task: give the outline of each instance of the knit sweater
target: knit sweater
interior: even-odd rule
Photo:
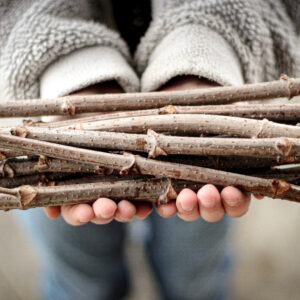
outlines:
[[[172,78],[181,75],[194,75],[210,79],[222,85],[237,85],[247,82],[255,82],[276,79],[283,73],[293,76],[299,75],[300,57],[296,40],[300,27],[300,5],[298,0],[176,0],[152,0],[152,22],[139,44],[133,59],[130,54],[126,43],[117,32],[109,0],[75,0],[71,1],[57,0],[0,0],[0,95],[1,99],[14,99],[62,96],[93,84],[109,80],[116,80],[126,92],[155,90]]]

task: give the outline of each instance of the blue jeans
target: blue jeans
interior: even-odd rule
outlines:
[[[43,295],[46,300],[109,300],[120,299],[127,294],[128,286],[128,272],[124,256],[124,240],[126,233],[126,225],[118,222],[113,222],[107,225],[95,225],[91,223],[78,227],[67,225],[61,217],[55,221],[49,220],[41,209],[34,209],[17,213],[20,222],[29,231],[37,245],[45,265],[43,281]],[[150,216],[151,234],[147,242],[147,250],[150,261],[157,278],[161,291],[162,298],[166,300],[202,300],[225,299],[226,289],[226,280],[229,267],[226,244],[227,234],[229,227],[229,221],[226,217],[222,221],[215,223],[208,223],[200,219],[194,222],[185,222],[176,217],[164,219],[154,213]]]

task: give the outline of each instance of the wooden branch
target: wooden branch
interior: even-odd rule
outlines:
[[[102,196],[109,197],[117,200],[126,199],[137,201],[145,201],[156,202],[157,200],[161,202],[166,202],[172,199],[176,199],[177,194],[172,185],[170,180],[164,179],[149,179],[147,180],[127,180],[116,182],[105,182],[69,185],[49,187],[29,186],[22,186],[13,190],[4,189],[0,194],[0,209],[4,210],[15,209],[15,208],[24,209],[40,206],[46,206],[69,205],[79,203],[87,203]]]
[[[82,96],[70,96],[54,99],[21,100],[15,101],[0,101],[0,117],[20,117],[50,115],[74,115],[79,113],[112,111],[133,110],[162,107],[168,105],[193,105],[216,104],[227,104],[239,101],[247,101],[268,99],[282,97],[288,97],[289,99],[300,94],[300,79],[293,79],[286,76],[280,80],[271,82],[250,84],[237,87],[220,87],[183,91],[161,92],[126,94],[110,94]]]
[[[102,168],[96,165],[80,163],[76,162],[57,159],[47,157],[47,164],[43,160],[39,162],[35,159],[19,159],[6,161],[1,163],[0,166],[1,175],[3,179],[0,179],[0,186],[10,188],[16,187],[22,185],[32,185],[38,182],[44,182],[55,181],[57,177],[59,179],[72,176],[71,174],[83,174],[88,173],[101,175],[101,179],[105,175],[112,174],[114,170]],[[290,163],[290,161],[285,162],[279,160],[266,158],[242,157],[238,156],[234,157],[230,156],[173,156],[168,156],[166,161],[215,169],[224,170],[228,170],[233,169],[235,172],[244,174],[246,169],[247,170],[246,174],[254,175],[258,177],[257,173],[258,171],[266,173],[265,168],[269,168],[273,166],[282,165],[286,163]],[[274,171],[274,179],[278,173]],[[163,156],[159,158],[162,160]]]
[[[208,114],[238,117],[257,119],[266,119],[279,122],[280,121],[298,121],[300,113],[300,104],[262,104],[240,105],[232,104],[234,105],[188,106],[175,106],[171,105],[156,109],[118,112],[108,113],[104,113],[97,115],[82,117],[74,119],[75,118],[52,122],[40,122],[26,121],[24,126],[34,126],[52,128],[67,127],[71,126],[80,129],[80,124],[113,119],[118,119],[126,117],[172,114]]]
[[[203,138],[189,137],[167,136],[158,134],[149,129],[147,135],[130,134],[110,132],[100,132],[76,130],[68,130],[52,129],[33,127],[18,127],[8,130],[14,135],[63,144],[84,147],[100,149],[115,149],[144,152],[148,153],[150,157],[155,157],[160,155],[177,154],[200,155],[212,155],[229,156],[231,155],[278,158],[276,157],[300,156],[300,143],[299,139],[279,138],[256,139],[220,138]]]
[[[41,173],[94,173],[100,175],[106,175],[110,173],[110,170],[92,165],[83,163],[64,160],[48,158],[44,159],[40,158],[36,160],[30,159],[31,160],[22,159],[18,159],[14,160],[4,161],[0,163],[0,177],[4,178],[6,177],[11,178],[21,176],[29,175],[33,175]]]
[[[200,135],[201,133],[210,134],[222,134],[232,136],[263,138],[278,137],[292,137],[296,138],[300,136],[300,127],[275,123],[267,120],[256,120],[241,118],[223,116],[186,114],[180,115],[168,115],[144,116],[107,120],[90,123],[85,123],[81,124],[81,130],[89,130],[108,131],[134,133],[141,133],[146,132],[149,128],[157,132],[164,132],[187,135],[190,134],[195,134]]]
[[[170,178],[181,179],[190,181],[211,183],[216,185],[225,186],[233,185],[247,192],[257,193],[274,198],[288,199],[292,201],[300,201],[300,188],[289,184],[285,181],[273,179],[272,180],[259,178],[204,168],[187,165],[177,164],[148,159],[130,154],[120,155],[78,148],[29,139],[19,137],[0,135],[0,146],[7,147],[14,147],[20,150],[25,150],[29,152],[42,154],[47,156],[93,164],[102,166],[108,168],[119,170],[121,174],[128,174],[131,172],[136,172],[140,174],[159,176]]]
[[[45,187],[39,186],[23,186],[13,189],[0,188],[0,210],[25,209],[36,207],[56,206],[67,205],[82,203],[88,203],[102,196],[108,197],[118,201],[124,199],[135,201],[142,201],[162,203],[166,203],[176,198],[179,191],[186,187],[196,190],[200,189],[204,185],[188,182],[171,180],[166,178],[120,180],[117,178],[109,178],[114,180],[89,183],[71,184]]]
[[[177,163],[198,166],[219,170],[234,170],[234,172],[244,172],[247,170],[256,169],[257,172],[270,167],[289,164],[292,163],[299,163],[300,159],[299,157],[286,157],[278,159],[274,159],[262,157],[235,156],[198,156],[176,155],[171,155],[167,156],[161,156],[157,158],[157,160]]]
[[[10,178],[4,178],[0,179],[0,187],[9,188],[13,188],[18,187],[24,185],[30,185],[51,186],[56,184],[56,182],[63,180],[71,180],[75,178],[78,178],[78,176],[87,176],[87,174],[75,173],[77,174],[71,173],[45,173],[43,174],[29,175]],[[104,176],[98,175],[99,176],[103,177]]]

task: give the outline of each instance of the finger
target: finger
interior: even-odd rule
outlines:
[[[90,221],[95,217],[93,209],[89,204],[78,204],[76,205],[62,206],[61,208],[61,212],[63,217],[67,223],[71,225],[76,226],[82,225]]]
[[[60,206],[54,206],[52,207],[45,207],[43,208],[48,218],[53,219],[55,219],[59,217],[61,210]]]
[[[216,222],[220,220],[224,217],[225,211],[223,205],[222,207],[221,197],[219,192],[215,186],[211,184],[207,184],[200,189],[197,194],[198,199],[200,207],[200,211],[202,218],[208,222]]]
[[[253,194],[253,196],[259,200],[263,199],[264,197],[264,195],[258,194]]]
[[[221,193],[221,198],[226,212],[230,217],[235,218],[243,216],[248,210],[250,203],[250,198],[251,198],[250,194],[244,194],[238,189],[234,187],[230,186],[229,186],[225,188],[224,188]]]
[[[143,202],[141,203],[137,203],[135,204],[136,208],[136,216],[140,219],[144,219],[151,213],[153,209],[153,204],[151,203],[147,203]]]
[[[134,204],[126,200],[123,200],[119,202],[117,206],[117,210],[115,215],[115,219],[120,222],[128,222],[132,220],[136,213],[136,208]]]
[[[170,201],[169,203],[165,204],[157,204],[155,205],[157,213],[162,217],[165,218],[169,218],[173,216],[177,213],[177,209],[175,201]]]
[[[91,222],[98,225],[107,224],[111,222],[115,216],[116,211],[117,209],[117,205],[113,200],[106,198],[100,198],[93,203],[93,208],[95,216],[95,217]]]
[[[176,204],[176,205],[178,212],[178,217],[186,221],[193,221],[199,218],[200,214],[199,210],[198,199],[196,193],[190,189],[185,188],[181,191],[177,197]]]

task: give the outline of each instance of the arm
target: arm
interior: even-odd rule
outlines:
[[[108,11],[101,6],[101,1],[78,0],[72,1],[54,0],[26,0],[22,1],[14,0],[3,0],[0,6],[0,71],[1,75],[0,88],[1,99],[19,99],[60,96],[105,80],[116,80],[124,90],[134,92],[139,89],[139,80],[130,65],[131,58],[126,44],[115,31],[109,28],[110,24],[106,25],[106,20],[111,18]],[[100,69],[107,61],[116,62],[106,65],[105,71]],[[65,69],[65,74],[60,73],[61,68]]]
[[[285,73],[291,76],[298,74],[299,59],[296,40],[296,31],[299,13],[299,4],[294,1],[247,1],[243,0],[207,1],[159,1],[153,0],[153,21],[137,50],[135,58],[138,69],[142,75],[141,85],[142,91],[151,91],[159,89],[187,89],[202,85],[204,77],[221,85],[239,85],[244,83],[268,80],[279,78],[281,73]],[[222,218],[225,211],[229,216],[236,217],[241,216],[246,213],[249,205],[249,198],[233,187],[227,187],[220,193],[211,185],[207,185],[196,194],[191,191],[182,191],[177,200],[176,206],[172,203],[166,206],[161,206],[157,209],[161,215],[170,216],[177,212],[180,217],[186,220],[195,220],[201,214],[203,218],[209,221],[216,221]],[[184,212],[183,206],[189,207],[190,214]],[[195,77],[184,77],[191,74]]]

